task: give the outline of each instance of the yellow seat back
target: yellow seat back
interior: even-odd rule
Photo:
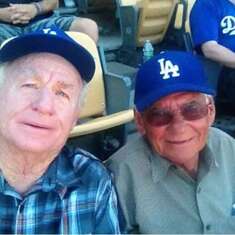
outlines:
[[[178,0],[143,0],[141,3],[140,13],[139,18],[137,34],[137,46],[143,46],[145,40],[148,39],[153,43],[155,44],[162,41],[164,37],[170,22],[173,13]]]
[[[104,87],[103,74],[99,57],[98,51],[96,45],[92,39],[90,37],[83,33],[75,32],[73,32],[69,31],[71,32],[66,32],[69,36],[73,38],[76,42],[80,44],[88,50],[94,58],[96,66],[95,74],[89,84],[87,95],[80,115],[80,119],[83,118],[94,116],[99,116],[104,115],[105,111],[105,94]]]
[[[185,24],[185,28],[186,32],[190,33],[191,36],[190,22],[189,17],[190,19],[190,13],[194,4],[196,0],[187,0],[187,18]]]
[[[120,4],[119,2],[120,6],[135,6],[133,5],[141,6],[141,4],[143,0],[120,0]]]
[[[176,29],[180,29],[184,27],[183,23],[184,25],[183,19],[184,21],[183,17],[185,9],[183,4],[182,3],[178,3],[180,4],[177,4],[176,15],[175,14],[174,24],[174,28]]]
[[[96,45],[92,39],[84,33],[74,32],[66,32],[67,34],[84,47],[93,55],[96,65],[96,69],[93,77],[91,81],[89,82],[87,94],[79,119],[87,118],[84,123],[80,123],[74,127],[70,134],[70,137],[76,137],[85,135],[90,134],[122,125],[123,125],[133,120],[134,116],[132,109],[124,110],[114,113],[110,115],[106,115],[105,93],[104,80],[101,64],[98,52]]]

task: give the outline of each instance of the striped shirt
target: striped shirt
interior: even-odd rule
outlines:
[[[119,215],[116,196],[109,174],[101,163],[90,154],[82,150],[70,151],[65,147],[58,157],[51,163],[47,171],[23,197],[19,194],[7,183],[2,175],[0,177],[0,234],[40,234],[85,234],[111,233],[120,234],[119,222],[118,219]]]

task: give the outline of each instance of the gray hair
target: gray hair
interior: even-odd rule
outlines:
[[[84,106],[86,99],[89,88],[89,84],[84,80],[81,78],[82,80],[82,86],[81,93],[78,98],[79,99],[78,102],[78,106],[79,110]]]
[[[214,100],[213,96],[208,94],[202,93],[205,97],[206,99],[206,103],[209,104],[210,104],[210,103],[214,105]]]
[[[0,88],[3,83],[5,79],[5,70],[8,63],[1,63],[0,66]]]

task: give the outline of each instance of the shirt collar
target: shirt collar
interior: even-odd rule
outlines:
[[[73,148],[64,147],[60,154],[57,157],[51,164],[46,172],[40,179],[39,185],[41,185],[42,190],[46,192],[53,190],[54,190],[59,194],[61,198],[63,198],[69,188],[73,187],[77,187],[83,185],[85,183],[82,176],[80,175],[80,171],[78,171],[76,165],[77,165],[75,161],[79,154],[81,155],[81,153],[77,148],[77,150]]]
[[[171,162],[165,158],[161,156],[155,151],[154,151],[150,145],[146,140],[145,142],[146,146],[149,150],[149,155],[148,153],[151,168],[152,178],[155,183],[157,183],[161,181],[167,174],[170,169],[176,167],[174,163]],[[205,165],[207,172],[213,167],[219,167],[218,160],[217,162],[216,157],[210,147],[209,147],[207,143],[201,152],[200,151],[199,164]]]
[[[173,164],[169,161],[166,159],[162,157],[157,153],[152,148],[146,139],[144,137],[145,148],[148,149],[148,158],[150,163],[150,167],[153,181],[156,183],[157,183],[163,179],[166,175],[168,171],[168,170]]]
[[[200,159],[205,162],[205,163],[208,167],[208,169],[211,169],[213,167],[217,167],[218,169],[219,165],[219,164],[216,158],[215,154],[213,154],[213,150],[211,148],[208,144],[206,144],[202,151],[200,153]]]
[[[85,155],[83,151],[79,149],[64,147],[60,153],[55,159],[49,166],[47,170],[37,181],[33,186],[26,194],[27,195],[32,193],[38,190],[41,190],[45,192],[54,191],[58,193],[61,198],[63,198],[67,191],[71,187],[75,187],[86,185],[86,178],[82,176],[83,171],[78,167],[80,160],[81,162],[81,157]],[[0,172],[0,191],[5,194],[10,195],[22,199],[22,198],[6,181],[2,174]]]

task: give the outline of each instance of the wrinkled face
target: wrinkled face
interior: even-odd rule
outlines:
[[[45,53],[39,53],[26,56],[19,59],[7,66],[5,73],[5,79],[3,84],[0,89],[0,105],[1,109],[0,118],[0,141],[19,150],[33,152],[42,152],[59,151],[65,142],[70,131],[75,123],[78,116],[78,102],[82,87],[81,77],[74,67],[67,61],[61,57],[53,54]]]
[[[145,136],[155,151],[156,151],[162,156],[179,165],[183,164],[193,158],[198,156],[199,151],[203,148],[206,142],[209,127],[210,127],[214,120],[215,112],[214,105],[208,101],[208,97],[198,93],[176,93],[163,98],[159,101],[153,104],[152,106],[142,113],[136,112],[136,120],[139,131]]]

